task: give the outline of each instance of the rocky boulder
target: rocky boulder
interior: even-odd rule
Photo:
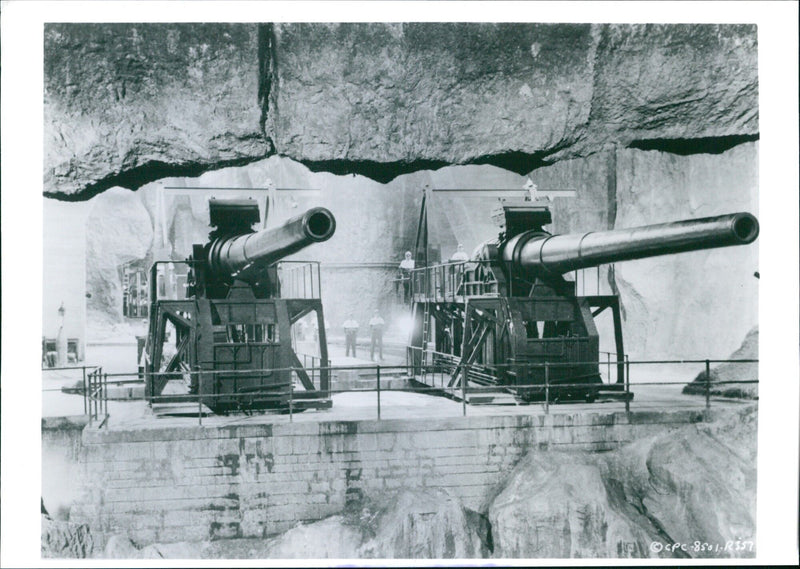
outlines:
[[[732,383],[738,381],[748,381],[759,380],[758,363],[743,363],[727,362],[712,368],[708,376],[709,390],[710,394],[719,396],[754,399],[758,399],[758,383]],[[758,327],[754,327],[747,335],[741,345],[728,359],[733,360],[758,360]],[[705,394],[707,380],[705,370],[695,377],[693,381],[683,389],[683,393],[690,394]]]
[[[381,496],[360,508],[312,524],[298,526],[271,541],[266,548],[267,558],[372,558],[443,559],[484,557],[486,553],[487,528],[478,515],[465,509],[461,503],[443,490],[414,489]]]
[[[502,558],[585,558],[648,557],[646,544],[657,537],[645,524],[639,526],[623,511],[614,508],[612,504],[619,501],[614,488],[607,487],[596,455],[580,453],[541,452],[529,454],[516,468],[509,481],[491,505],[489,513],[495,545],[494,556]]]
[[[475,513],[465,509],[460,501],[441,489],[403,491],[399,495],[388,497],[372,518],[368,517],[361,522],[367,522],[367,529],[375,534],[359,548],[360,557],[375,558],[442,559],[465,558],[477,558],[485,556],[488,542],[487,525],[481,523],[482,518]]]
[[[753,557],[755,553],[756,431],[756,409],[751,407],[723,421],[680,427],[668,433],[640,441],[609,453],[532,451],[517,465],[488,508],[494,543],[494,557],[508,558],[659,557]],[[672,551],[666,547],[675,543],[687,544],[685,548]]]
[[[78,524],[65,521],[54,520],[44,513],[41,517],[42,534],[41,539],[41,554],[43,558],[85,558],[93,555],[95,548],[95,543],[89,528],[86,524]]]

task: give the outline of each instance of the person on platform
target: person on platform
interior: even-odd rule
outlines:
[[[356,357],[356,341],[359,325],[360,324],[351,317],[344,322],[343,326],[345,334],[346,352],[346,356],[349,357],[352,348],[352,357]]]
[[[457,247],[457,251],[450,257],[450,262],[464,262],[469,260],[469,257],[465,251],[463,245],[459,243]]]
[[[409,271],[415,269],[415,262],[412,257],[412,253],[409,251],[405,251],[404,258],[401,262],[399,268],[403,270]]]
[[[452,336],[451,331],[449,327],[445,327],[443,331],[442,340],[442,352],[448,354],[452,353]]]
[[[415,268],[415,262],[410,251],[406,251],[404,257],[399,266],[401,280],[403,285],[404,295],[404,303],[409,303],[411,292],[411,273]]]
[[[382,340],[385,323],[384,319],[380,315],[378,310],[375,310],[372,318],[370,319],[369,324],[371,335],[371,344],[370,359],[374,361],[375,350],[377,345],[379,355],[379,360],[383,362],[382,347],[383,343]]]

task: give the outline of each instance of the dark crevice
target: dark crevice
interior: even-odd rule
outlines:
[[[57,192],[45,192],[43,196],[64,201],[85,201],[112,187],[119,186],[134,190],[146,184],[168,177],[196,177],[208,171],[229,167],[243,166],[272,154],[271,149],[264,156],[243,158],[217,162],[212,164],[191,162],[183,164],[170,164],[155,160],[116,174],[110,175],[86,187],[78,193],[67,195]],[[442,160],[419,159],[408,161],[381,162],[369,160],[341,160],[299,161],[314,173],[326,172],[336,175],[360,175],[385,184],[402,175],[425,170],[435,170],[456,164]],[[759,140],[759,134],[687,139],[643,139],[631,141],[627,147],[643,150],[655,150],[680,155],[705,154],[720,154],[740,144]],[[258,96],[262,111],[262,134],[272,148],[272,141],[267,135],[271,101],[275,96],[275,86],[272,80],[275,66],[273,54],[274,32],[271,26],[260,26],[259,31],[259,64],[261,76]],[[531,153],[512,151],[479,157],[463,163],[470,165],[492,165],[523,176],[554,162],[547,159],[562,147],[556,147],[545,151]],[[615,159],[609,159],[609,167],[614,166]]]
[[[550,164],[545,158],[561,148],[555,148],[547,151],[532,153],[527,153],[519,151],[512,151],[480,157],[469,162],[469,164],[482,165],[490,165],[502,168],[521,175],[525,175],[537,169]]]
[[[342,160],[303,161],[299,161],[313,172],[325,172],[337,175],[345,175],[349,174],[365,176],[380,183],[387,183],[401,175],[424,170],[435,170],[452,164],[445,161],[426,160],[383,162],[364,160],[360,161]]]
[[[680,155],[705,154],[720,154],[740,144],[759,140],[759,134],[753,135],[735,135],[687,139],[683,138],[667,139],[645,139],[635,140],[628,144],[628,147],[643,150],[655,150]]]
[[[449,166],[464,165],[490,165],[505,169],[521,175],[525,175],[536,169],[549,164],[545,158],[559,149],[553,149],[548,151],[539,153],[527,153],[514,151],[480,157],[460,164],[453,163],[441,160],[428,160],[424,159],[408,161],[380,162],[367,160],[342,160],[300,161],[313,172],[324,172],[340,175],[352,174],[365,176],[380,183],[388,183],[399,176],[425,170],[434,170]]]
[[[75,202],[88,200],[108,189],[118,186],[132,190],[136,190],[145,185],[165,178],[178,177],[196,177],[206,172],[224,168],[242,166],[263,159],[263,155],[256,157],[248,157],[217,162],[212,164],[191,162],[183,164],[170,164],[160,161],[151,161],[119,173],[107,176],[101,180],[87,186],[80,192],[73,194],[65,194],[57,192],[44,192],[44,197],[64,201]]]
[[[463,508],[467,522],[467,526],[477,534],[481,544],[481,556],[485,558],[494,553],[494,543],[491,522],[487,515],[481,513],[467,508]]]
[[[258,28],[258,104],[260,108],[260,117],[259,122],[260,130],[265,140],[269,144],[271,153],[275,147],[268,133],[268,124],[270,120],[270,110],[275,104],[277,81],[276,39],[273,24],[261,24]]]

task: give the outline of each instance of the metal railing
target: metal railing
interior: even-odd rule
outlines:
[[[84,390],[84,406],[87,411],[90,426],[96,421],[102,419],[100,426],[108,419],[108,374],[104,373],[102,367],[98,367],[85,375]]]
[[[319,389],[321,388],[320,374],[322,369],[330,369],[330,360],[322,360],[321,357],[308,354],[298,353],[298,358],[302,363],[303,368],[307,373],[309,378],[314,385]],[[296,372],[294,381],[297,382]]]
[[[187,289],[191,280],[188,274],[194,265],[202,264],[200,261],[158,261],[153,264],[149,273],[149,281],[147,285],[150,291],[149,295],[157,300],[184,300],[192,297],[187,295]],[[316,261],[302,261],[284,260],[276,264],[283,297],[288,298],[319,299],[321,295],[320,263]]]
[[[55,392],[81,395],[83,402],[83,414],[88,416],[90,424],[104,419],[108,412],[107,399],[107,376],[99,366],[85,366],[48,367],[42,368],[42,372],[48,376],[48,380],[70,381],[65,385],[60,385],[53,387],[46,386],[43,382],[42,393]]]
[[[316,299],[321,298],[320,262],[315,261],[282,261],[277,264],[278,276],[281,288],[281,297],[286,298]]]
[[[479,267],[486,268],[485,275],[490,275],[491,264],[487,261],[465,261],[459,262],[438,264],[409,271],[409,276],[412,294],[414,299],[443,302],[455,301],[468,297],[492,295],[497,293],[497,282],[493,280],[479,280],[477,276]]]
[[[442,302],[453,302],[468,297],[476,297],[497,294],[497,282],[490,277],[492,266],[491,261],[480,261],[471,260],[465,261],[442,263],[416,269],[409,271],[407,277],[400,276],[397,280],[401,282],[405,279],[409,280],[414,299]],[[576,288],[576,294],[583,295],[590,293],[601,295],[601,267],[607,267],[612,264],[604,264],[593,267],[570,272]],[[485,278],[479,278],[479,273],[483,274]],[[477,271],[478,267],[484,270]]]
[[[537,396],[528,404],[532,407],[540,404],[545,414],[552,413],[552,405],[575,402],[562,395],[569,389],[583,390],[617,385],[616,394],[620,395],[625,412],[631,412],[632,407],[641,410],[661,410],[675,404],[674,400],[645,399],[634,402],[630,395],[634,391],[641,393],[671,386],[699,385],[688,380],[631,382],[631,367],[654,365],[702,366],[700,390],[703,400],[702,409],[708,414],[714,401],[735,401],[724,397],[715,398],[714,390],[722,386],[737,386],[758,385],[758,379],[712,380],[711,364],[755,364],[759,361],[753,359],[723,360],[659,360],[631,361],[626,356],[624,366],[625,374],[622,382],[611,384],[570,383],[551,380],[553,371],[560,367],[591,364],[603,365],[607,362],[557,362],[527,363],[526,367],[543,369],[544,382],[518,383],[512,386],[476,384],[473,379],[486,372],[486,366],[458,362],[459,373],[457,384],[447,385],[453,376],[450,369],[436,369],[437,363],[434,357],[419,365],[385,365],[327,366],[304,369],[307,373],[316,377],[325,369],[335,379],[337,372],[354,370],[375,378],[374,386],[343,389],[332,388],[315,399],[304,396],[301,403],[293,381],[268,392],[241,392],[159,395],[150,398],[150,405],[177,402],[197,405],[198,424],[202,425],[203,416],[208,414],[202,407],[221,398],[242,400],[244,407],[274,404],[278,411],[288,412],[290,423],[301,405],[306,409],[309,401],[327,400],[334,395],[347,392],[375,393],[375,416],[381,421],[383,412],[382,400],[388,392],[405,392],[444,395],[460,401],[462,415],[467,417],[467,403],[471,396],[492,393],[530,390]],[[84,398],[84,405],[91,422],[100,421],[102,427],[108,417],[108,385],[132,383],[131,379],[113,379],[123,377],[135,377],[136,374],[107,374],[100,368],[86,368]],[[415,380],[414,385],[405,387],[390,386],[387,382],[388,377],[410,380],[421,379],[415,373],[423,366],[433,379],[428,385]],[[229,370],[184,373],[236,373]],[[288,371],[297,372],[297,367],[272,370],[273,372]],[[152,375],[184,376],[173,372]],[[689,395],[686,402],[698,401]],[[240,373],[252,373],[251,369]],[[503,364],[494,368],[507,367]],[[439,373],[439,381],[434,380]]]

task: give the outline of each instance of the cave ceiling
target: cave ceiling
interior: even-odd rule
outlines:
[[[302,163],[314,171],[360,174],[385,183],[404,173],[459,164],[491,164],[522,174],[560,160],[586,156],[613,145],[686,154],[719,152],[758,137],[757,27],[750,25],[665,25],[422,23],[374,24],[208,24],[46,24],[44,36],[44,195],[61,199],[83,200],[116,185],[132,189],[168,176],[195,176],[209,170],[251,163],[276,154]]]

